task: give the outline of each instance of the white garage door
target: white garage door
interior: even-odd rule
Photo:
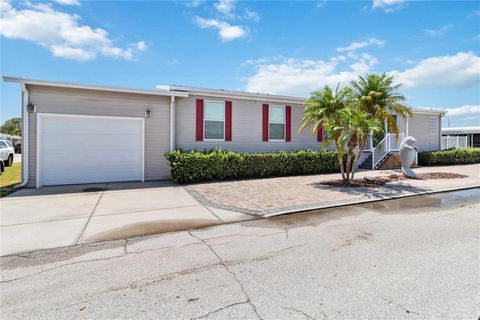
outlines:
[[[38,157],[37,166],[37,175],[38,186],[68,184],[143,180],[144,174],[144,118],[109,117],[66,115],[38,114],[37,141],[37,153]]]

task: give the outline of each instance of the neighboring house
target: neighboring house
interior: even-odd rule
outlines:
[[[441,148],[444,149],[455,147],[457,148],[474,147],[480,147],[480,127],[478,126],[476,127],[452,127],[442,128],[442,143]]]
[[[165,152],[180,147],[186,150],[207,150],[215,147],[242,152],[269,152],[282,150],[321,149],[322,131],[313,136],[307,131],[297,133],[303,113],[304,98],[177,86],[162,86],[155,90],[144,90],[109,87],[8,77],[3,80],[22,84],[23,158],[23,184],[31,187],[47,185],[124,181],[145,181],[170,179],[169,163],[164,156]],[[399,118],[400,132],[416,136],[420,150],[435,150],[440,148],[440,118],[444,111],[414,110],[414,116],[406,122]]]

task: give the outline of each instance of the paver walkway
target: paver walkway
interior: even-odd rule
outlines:
[[[340,178],[340,174],[315,175],[234,181],[193,184],[185,187],[198,201],[205,205],[216,208],[262,216],[269,216],[292,212],[379,200],[467,188],[480,186],[480,164],[469,165],[434,167],[426,167],[415,169],[417,173],[436,172],[447,172],[463,174],[469,177],[457,179],[406,180],[388,183],[384,187],[374,188],[346,188],[323,185],[319,182]],[[381,171],[366,171],[357,173],[356,178],[379,176],[384,176],[399,172],[399,170],[385,170]]]

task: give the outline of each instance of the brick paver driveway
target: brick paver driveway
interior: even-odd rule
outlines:
[[[416,172],[449,172],[467,175],[467,178],[455,179],[407,180],[388,183],[383,187],[375,188],[347,188],[328,186],[318,183],[322,181],[341,178],[339,174],[314,175],[218,182],[194,184],[185,187],[194,197],[202,203],[212,207],[256,215],[266,216],[298,211],[379,200],[451,190],[467,188],[480,186],[480,164],[467,165],[436,167],[426,167],[415,169]],[[360,178],[372,176],[383,176],[400,172],[391,170],[369,171],[359,172],[356,177]]]

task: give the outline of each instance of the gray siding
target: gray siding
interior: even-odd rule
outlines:
[[[440,148],[441,117],[437,114],[430,114],[414,113],[413,117],[409,118],[409,122],[408,127],[409,127],[408,134],[416,139],[416,144],[420,151],[424,151],[439,150]],[[436,133],[429,133],[429,128],[430,118],[436,118]]]
[[[29,102],[36,105],[37,113],[53,113],[110,116],[144,117],[145,110],[151,110],[151,117],[145,121],[145,180],[158,180],[170,178],[169,164],[163,154],[169,150],[169,112],[170,97],[124,93],[76,89],[47,87],[43,86],[28,85],[29,95]],[[35,186],[36,180],[36,114],[32,113],[29,116],[29,179],[28,186]]]
[[[292,108],[292,115],[291,142],[267,141],[262,141],[262,105],[269,101],[252,101],[248,100],[212,98],[199,96],[191,96],[187,98],[177,98],[176,109],[176,146],[180,147],[186,150],[205,150],[217,147],[228,150],[240,152],[267,152],[283,150],[308,149],[320,149],[320,144],[315,136],[310,135],[308,130],[301,133],[297,133],[303,114],[303,106],[290,104]],[[228,100],[232,101],[232,141],[195,141],[196,123],[196,98],[208,100],[217,100],[221,101]],[[278,103],[270,103],[272,104],[279,105]]]

